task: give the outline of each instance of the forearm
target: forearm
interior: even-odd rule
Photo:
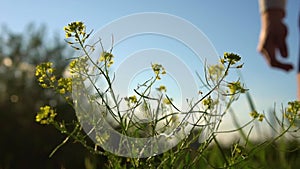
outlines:
[[[259,0],[259,6],[261,15],[262,27],[268,26],[268,24],[276,22],[282,22],[282,20],[285,16],[285,12],[286,0]]]

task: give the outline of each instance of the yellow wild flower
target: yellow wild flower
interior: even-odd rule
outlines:
[[[43,107],[40,107],[40,111],[37,113],[36,118],[36,122],[39,122],[41,124],[49,124],[55,121],[54,120],[54,119],[57,114],[54,111],[50,106],[47,105]]]
[[[211,66],[208,67],[208,73],[211,79],[214,80],[219,80],[219,79],[223,74],[225,69],[224,66],[225,65],[219,64]]]
[[[226,62],[230,62],[228,63],[234,64],[242,59],[241,58],[239,55],[233,53],[229,53],[225,52],[224,54],[224,58],[223,63]]]
[[[58,93],[64,94],[66,92],[71,92],[72,88],[72,78],[60,78],[58,81],[58,87],[59,87],[61,91]],[[65,90],[62,90],[63,89]]]
[[[169,98],[164,98],[163,101],[164,104],[169,105],[172,103],[173,99],[172,98],[168,99]]]
[[[137,99],[135,95],[129,97],[129,102],[133,103],[137,103]]]
[[[227,86],[230,90],[230,94],[243,93],[245,93],[247,91],[240,82],[241,81],[237,81],[235,82],[231,82],[227,84]]]
[[[287,118],[290,123],[293,123],[296,119],[300,119],[300,102],[298,101],[294,101],[292,102],[288,102],[288,107],[286,108],[285,115],[284,113],[285,118]]]
[[[46,88],[53,87],[53,84],[56,79],[55,75],[53,75],[53,74],[55,70],[53,67],[53,63],[49,62],[45,62],[36,66],[35,76],[36,76],[39,83],[41,87]]]
[[[160,64],[154,63],[155,64],[151,64],[152,69],[156,76],[156,79],[160,80],[161,79],[159,75],[163,75],[166,74],[166,71],[164,67]]]
[[[54,75],[50,77],[50,80],[52,83],[56,81],[56,76]]]
[[[106,67],[110,67],[114,62],[113,57],[114,59],[114,55],[112,53],[106,52],[102,52],[99,59],[100,62],[106,62],[104,63],[108,66]]]
[[[130,105],[130,103],[135,103],[133,104],[137,103],[137,97],[134,95],[132,96],[124,98],[126,99],[124,100],[128,102],[128,105]]]
[[[63,95],[64,94],[66,93],[66,90],[63,88],[59,90],[59,93]]]
[[[258,118],[259,121],[264,121],[262,120],[266,117],[265,116],[264,114],[260,114]]]
[[[255,119],[258,118],[258,121],[262,122],[265,117],[265,115],[263,114],[261,114],[254,110],[254,112],[253,110],[250,114],[251,117]]]
[[[259,117],[259,113],[256,111],[252,111],[250,114],[250,116],[254,118],[258,118]]]
[[[162,85],[157,88],[156,89],[161,92],[166,92],[167,91],[166,86]]]
[[[202,101],[203,105],[207,107],[207,109],[212,109],[214,105],[213,99],[209,96],[207,99],[205,99]]]
[[[76,22],[69,23],[68,25],[63,28],[65,32],[65,36],[66,38],[75,37],[75,41],[77,37],[77,39],[78,41],[79,35],[83,35],[83,36],[87,33],[85,32],[86,28],[83,22],[76,21]]]

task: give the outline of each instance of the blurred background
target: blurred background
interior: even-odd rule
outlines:
[[[58,131],[51,126],[43,126],[35,122],[35,115],[41,105],[48,104],[57,107],[57,111],[61,112],[58,118],[63,118],[67,120],[71,120],[75,118],[72,108],[64,102],[62,98],[51,91],[42,89],[38,84],[34,75],[35,69],[35,65],[45,61],[51,61],[55,63],[56,69],[59,75],[63,72],[67,64],[65,57],[71,54],[70,50],[66,49],[65,42],[58,37],[46,37],[46,26],[32,24],[28,24],[23,32],[14,32],[2,25],[0,37],[0,132],[0,169],[17,168],[84,168],[84,159],[88,154],[80,144],[66,144],[63,151],[59,151],[51,158],[48,157],[53,149],[64,140],[64,136]]]

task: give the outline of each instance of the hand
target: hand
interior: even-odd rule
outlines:
[[[281,69],[287,71],[289,71],[293,69],[293,64],[283,63],[277,60],[276,56],[276,52],[277,48],[280,52],[280,53],[283,58],[287,58],[288,54],[286,40],[287,33],[288,33],[286,25],[281,21],[284,17],[284,11],[279,9],[271,9],[273,10],[268,10],[265,12],[261,14],[261,20],[262,22],[261,29],[258,46],[257,48],[260,53],[265,57],[267,61],[272,67]]]

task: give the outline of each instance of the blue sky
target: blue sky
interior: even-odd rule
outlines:
[[[201,30],[210,40],[220,55],[224,52],[234,52],[240,54],[245,64],[242,73],[245,83],[250,90],[250,92],[259,111],[268,111],[275,104],[280,105],[281,103],[286,104],[288,101],[296,99],[296,70],[286,73],[269,67],[263,58],[256,50],[257,40],[259,35],[260,25],[260,21],[258,9],[258,4],[256,0],[249,1],[233,0],[222,1],[212,0],[207,1],[201,0],[191,0],[187,1],[179,0],[148,0],[130,0],[126,1],[122,0],[63,1],[59,0],[44,1],[32,0],[20,1],[14,0],[6,1],[0,0],[1,4],[0,9],[0,24],[5,25],[14,31],[21,32],[28,23],[32,22],[36,24],[45,24],[48,28],[48,33],[60,33],[64,37],[62,28],[68,23],[74,21],[84,21],[88,28],[97,30],[112,21],[124,16],[141,12],[158,12],[167,13],[178,16],[185,19],[193,24]],[[299,37],[297,22],[300,4],[298,0],[289,0],[287,7],[287,15],[285,21],[289,28],[288,42],[289,48],[289,57],[288,61],[296,64],[298,55]],[[240,101],[234,105],[237,112],[241,118],[248,119],[249,109],[244,97],[241,97]]]

